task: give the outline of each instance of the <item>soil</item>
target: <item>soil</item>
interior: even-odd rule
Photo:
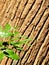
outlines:
[[[18,60],[13,60],[6,57],[1,61],[0,60],[0,65],[49,65],[49,0],[0,0],[0,25],[4,26],[7,22],[8,23],[12,26],[19,26],[19,28],[18,29],[21,34],[21,35],[26,36],[33,39],[32,40],[32,41],[29,42],[28,44],[30,44],[29,48],[27,45],[22,45],[22,46],[24,50],[25,51],[19,51],[14,48],[10,46],[20,57],[22,59]]]

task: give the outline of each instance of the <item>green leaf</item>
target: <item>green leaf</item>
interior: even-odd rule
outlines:
[[[19,35],[18,38],[22,38],[26,39],[28,37],[26,36]]]
[[[14,51],[11,49],[7,49],[3,52],[5,52],[9,54],[14,54]]]
[[[21,58],[16,54],[11,54],[6,56],[8,56],[8,57],[15,60],[19,60]]]
[[[21,47],[19,46],[23,44],[27,41],[22,40],[24,41],[19,41],[17,42],[11,44],[16,47]]]
[[[5,48],[6,47],[2,45],[1,47],[0,45],[0,50],[2,50],[2,52]]]
[[[27,43],[30,42],[31,39],[25,36],[21,36],[21,35],[20,36],[18,31],[16,31],[16,28],[11,27],[9,24],[7,24],[5,25],[5,29],[3,30],[2,27],[0,26],[0,37],[6,39],[7,38],[8,41],[6,41],[6,43],[0,41],[0,50],[2,53],[0,53],[0,58],[2,60],[4,58],[4,56],[6,56],[12,59],[11,59],[18,60],[20,59],[19,56],[13,50],[8,48],[9,45],[11,45],[16,48],[17,50],[23,51],[23,49],[21,47],[22,44],[25,44]],[[24,40],[20,40],[22,37]],[[10,32],[10,31],[12,31]],[[18,35],[16,36],[16,35]],[[9,38],[9,39],[8,38]],[[28,38],[28,39],[27,38]],[[3,41],[4,41],[4,40]],[[8,43],[8,44],[7,43]],[[7,44],[7,45],[6,45]]]
[[[20,45],[25,44],[32,39],[29,39],[31,38],[23,40],[16,42],[11,42],[12,45],[16,47],[20,47]]]
[[[0,31],[2,31],[2,26],[0,26]]]
[[[4,31],[7,32],[11,29],[11,27],[8,23],[7,25],[6,23]]]
[[[19,47],[15,49],[22,51],[23,51],[23,48]]]
[[[20,32],[16,31],[14,32],[14,36],[18,35],[19,33]]]
[[[3,52],[1,52],[0,55],[0,59],[1,61],[4,57],[5,56]]]
[[[16,42],[16,44],[20,45],[26,43],[27,41],[27,39],[24,40]]]
[[[4,43],[0,41],[0,46]]]
[[[19,60],[20,59],[18,55],[15,53],[14,52],[14,51],[10,49],[6,49],[5,51],[4,49],[4,54],[8,57],[15,60]]]
[[[12,35],[12,33],[10,32],[0,32],[0,37],[4,37],[2,38],[7,37],[8,37]]]

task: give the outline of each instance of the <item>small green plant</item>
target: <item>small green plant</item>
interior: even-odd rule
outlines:
[[[8,46],[13,46],[13,47],[17,49],[15,50],[21,50],[22,51],[23,50],[21,46],[23,44],[27,43],[32,39],[28,38],[28,40],[26,36],[21,36],[20,34],[16,29],[16,27],[12,27],[8,24],[7,23],[4,27],[0,26],[0,60],[1,60],[6,56],[12,59],[19,60],[21,58]],[[22,40],[20,40],[20,38],[25,38]]]

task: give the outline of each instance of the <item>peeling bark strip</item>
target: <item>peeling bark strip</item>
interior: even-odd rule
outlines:
[[[32,38],[32,42],[31,40],[28,44],[30,44],[30,46],[29,47],[25,45],[22,45],[22,46],[24,50],[24,52],[22,51],[18,51],[14,48],[10,46],[18,55],[19,53],[19,55],[21,59],[19,60],[13,60],[6,57],[1,61],[0,60],[0,65],[49,65],[49,0],[0,0],[0,25],[4,25],[3,26],[7,23],[10,23],[11,26],[19,26],[19,29],[18,29],[21,34],[21,35],[26,36],[30,38]]]

